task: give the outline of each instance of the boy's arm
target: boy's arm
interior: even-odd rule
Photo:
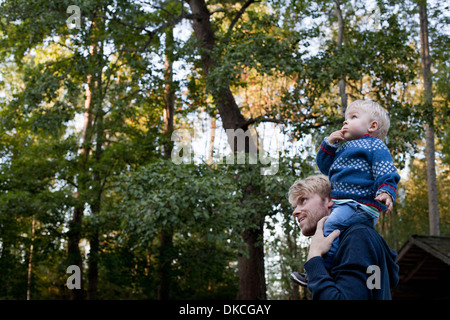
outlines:
[[[376,194],[377,199],[382,193],[386,193],[392,198],[392,202],[395,202],[397,195],[397,185],[400,180],[400,176],[397,172],[397,170],[394,164],[390,153],[388,149],[384,143],[379,139],[374,145],[372,153],[372,173],[374,178],[375,184],[374,186],[377,191]]]
[[[325,138],[321,144],[316,157],[316,162],[319,169],[323,174],[328,175],[329,170],[334,160],[336,151],[339,146],[339,141],[343,141],[343,137],[341,131],[335,131],[330,136]]]

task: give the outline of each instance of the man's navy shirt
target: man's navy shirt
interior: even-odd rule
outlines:
[[[340,234],[340,245],[335,255],[332,268],[329,275],[324,265],[323,257],[314,257],[305,263],[305,269],[308,276],[308,288],[312,292],[314,300],[391,300],[390,288],[397,286],[399,266],[395,263],[397,254],[374,229],[364,225],[357,224],[350,227]],[[378,276],[379,283],[373,280]],[[368,270],[369,266],[373,268]],[[372,270],[375,270],[375,275]]]

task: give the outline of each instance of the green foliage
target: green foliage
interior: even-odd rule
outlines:
[[[215,174],[214,170],[206,166],[188,165],[176,165],[170,160],[158,160],[147,166],[142,166],[130,175],[125,176],[117,181],[114,189],[119,195],[123,194],[113,208],[120,217],[124,216],[123,227],[130,234],[134,233],[138,234],[141,241],[146,244],[154,239],[160,227],[165,228],[183,227],[179,231],[184,233],[184,227],[188,230],[200,232],[203,230],[215,227],[219,230],[224,230],[234,222],[237,208],[230,205],[240,195],[235,193],[232,185],[224,177]],[[210,237],[220,237],[220,232],[213,232]]]
[[[235,298],[235,270],[227,264],[236,249],[236,226],[239,220],[239,208],[236,204],[237,194],[231,180],[224,176],[222,172],[205,166],[189,165],[175,165],[171,160],[159,160],[147,166],[141,167],[131,174],[121,178],[115,183],[118,203],[113,203],[110,213],[120,221],[122,232],[119,236],[119,242],[133,246],[133,251],[150,250],[161,230],[170,230],[174,233],[173,254],[176,258],[172,263],[172,276],[178,279],[173,294],[180,298]],[[157,262],[158,253],[153,249],[150,260]],[[158,279],[157,268],[147,264],[153,272],[153,277]],[[157,291],[153,283],[153,295]]]

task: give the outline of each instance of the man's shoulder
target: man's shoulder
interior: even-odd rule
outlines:
[[[340,240],[342,242],[356,238],[357,238],[359,242],[363,242],[367,241],[374,242],[380,242],[378,241],[384,242],[384,239],[382,237],[375,229],[363,224],[355,224],[352,225],[341,233]]]
[[[391,257],[389,258],[395,260],[397,255],[396,251],[389,247],[389,246],[385,240],[375,229],[365,225],[361,224],[356,224],[351,226],[342,232],[340,236],[340,248],[344,247],[343,251],[348,250],[355,250],[368,253],[369,252],[381,256],[385,255]]]
[[[356,224],[351,226],[342,232],[339,238],[339,247],[336,256],[345,261],[350,260],[352,261],[356,259],[359,262],[365,264],[377,264],[377,261],[386,255],[390,255],[390,250],[382,237],[375,229],[365,225],[360,224]]]

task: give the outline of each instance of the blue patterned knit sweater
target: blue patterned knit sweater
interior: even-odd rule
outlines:
[[[381,192],[387,192],[392,198],[395,203],[396,197],[397,187],[400,177],[393,163],[391,155],[386,145],[380,139],[366,135],[360,138],[355,140],[345,142],[340,148],[336,145],[329,144],[326,137],[321,145],[317,155],[316,161],[320,171],[324,174],[328,176],[331,183],[331,197],[335,199],[352,199],[358,202],[376,208],[379,212],[388,209],[384,204],[373,199]]]

